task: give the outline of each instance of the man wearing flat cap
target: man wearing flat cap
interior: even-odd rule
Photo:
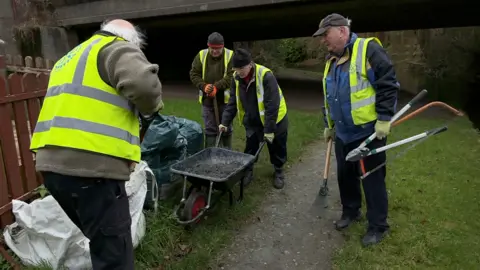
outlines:
[[[255,155],[262,141],[266,140],[270,157],[270,161],[274,168],[273,186],[278,189],[284,188],[284,178],[283,167],[287,159],[287,139],[288,127],[287,108],[285,99],[275,77],[270,69],[258,64],[254,63],[249,52],[243,49],[237,49],[234,54],[232,60],[235,72],[231,84],[236,94],[232,94],[223,114],[222,123],[219,127],[220,130],[227,131],[238,112],[239,121],[245,127],[246,133],[246,140],[245,153]],[[253,168],[251,165],[244,179],[244,186],[248,185],[253,180]]]
[[[230,97],[230,84],[233,74],[232,66],[230,61],[234,51],[224,48],[224,38],[219,32],[213,32],[208,37],[207,44],[209,48],[201,50],[195,57],[190,72],[190,76],[191,82],[195,85],[198,90],[199,96],[199,103],[202,104],[202,115],[205,127],[205,147],[211,147],[215,146],[216,137],[218,134],[218,129],[225,105],[228,101]],[[231,135],[233,130],[230,126],[227,132],[222,133],[221,145],[226,148],[231,148],[232,140]]]
[[[346,161],[346,155],[372,134],[376,132],[376,138],[367,146],[372,149],[386,145],[386,137],[390,132],[390,121],[395,112],[399,87],[393,65],[379,40],[375,37],[367,38],[361,38],[349,30],[351,21],[340,15],[335,13],[327,16],[320,22],[319,28],[314,34],[329,51],[326,62],[323,79],[324,104],[326,109],[324,137],[326,141],[334,138],[337,163],[338,182],[342,206],[342,216],[336,223],[337,230],[345,229],[353,222],[361,218],[360,210],[362,197],[360,183],[362,183],[366,200],[368,225],[367,231],[362,240],[364,246],[376,244],[382,240],[389,230],[389,226],[387,222],[388,208],[388,200],[385,181],[386,173],[386,167],[377,170],[361,181],[359,179],[360,173],[369,171],[386,161],[386,153],[382,152],[365,158],[362,162],[352,162]]]

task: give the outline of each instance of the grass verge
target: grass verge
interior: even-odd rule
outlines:
[[[265,146],[255,167],[255,180],[245,191],[245,197],[242,203],[229,209],[228,203],[228,196],[224,197],[214,212],[196,228],[192,231],[187,231],[170,218],[174,205],[179,202],[180,196],[162,203],[157,216],[147,212],[147,229],[146,234],[140,245],[135,252],[136,258],[135,269],[179,269],[183,270],[198,269],[208,269],[209,262],[221,248],[228,244],[236,229],[242,226],[267,194],[274,191],[271,185],[271,179],[273,171],[268,158],[268,152]],[[322,121],[319,113],[309,113],[290,110],[289,115],[288,161],[287,168],[299,158],[303,150],[311,142],[319,138],[323,129]],[[203,124],[201,118],[201,108],[197,101],[191,100],[170,99],[165,101],[165,108],[163,114],[187,118]],[[238,151],[243,151],[245,140],[245,132],[236,117],[234,124],[234,133],[233,148]],[[6,265],[0,260],[0,270]]]
[[[337,251],[334,259],[335,269],[477,269],[480,264],[480,257],[476,247],[480,245],[480,220],[475,216],[480,210],[479,198],[480,190],[480,149],[479,144],[480,138],[465,117],[449,123],[447,132],[433,136],[387,166],[387,185],[389,196],[389,220],[391,227],[391,232],[387,239],[377,246],[369,248],[361,248],[360,239],[365,231],[366,221],[355,225],[345,232],[346,240],[344,247]],[[389,143],[443,125],[446,120],[419,119],[408,121],[394,128]],[[400,148],[388,152],[389,159],[400,151]],[[363,213],[365,213],[365,203],[363,203]]]

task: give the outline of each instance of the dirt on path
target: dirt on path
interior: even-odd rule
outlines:
[[[273,190],[249,223],[237,233],[231,245],[224,250],[211,265],[211,269],[241,270],[280,270],[295,269],[310,270],[331,269],[331,257],[334,250],[342,244],[342,236],[334,228],[334,220],[340,216],[340,204],[336,179],[335,157],[332,150],[330,175],[329,180],[330,195],[328,197],[328,209],[314,203],[317,196],[323,175],[323,171],[325,159],[325,145],[324,141],[313,144],[300,160],[287,171],[285,188],[280,191]]]

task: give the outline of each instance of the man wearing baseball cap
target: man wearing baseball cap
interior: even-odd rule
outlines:
[[[209,48],[201,50],[195,57],[190,72],[190,76],[191,82],[195,85],[198,90],[199,96],[199,103],[202,104],[202,115],[205,127],[205,147],[211,147],[215,146],[216,137],[218,134],[218,129],[225,105],[228,101],[230,96],[230,85],[233,74],[232,66],[230,60],[234,52],[224,47],[224,38],[219,32],[213,32],[208,37],[207,44]],[[231,136],[232,132],[232,127],[226,132],[222,133],[222,147],[231,148],[232,140]]]
[[[362,183],[367,206],[368,229],[361,242],[365,246],[375,244],[382,240],[389,230],[389,225],[387,221],[388,209],[388,201],[385,181],[386,173],[385,165],[361,181],[358,179],[360,171],[369,171],[386,161],[385,152],[372,155],[364,159],[362,163],[346,161],[346,155],[372,134],[376,133],[377,138],[368,145],[371,148],[378,148],[386,145],[386,137],[390,132],[390,121],[395,112],[399,87],[392,62],[383,48],[381,42],[376,38],[360,38],[350,30],[351,21],[339,14],[333,13],[321,20],[319,27],[313,36],[318,37],[329,53],[326,63],[323,79],[324,104],[326,109],[324,137],[326,141],[332,138],[335,142],[335,150],[337,165],[338,182],[342,206],[342,216],[336,223],[336,229],[341,230],[347,228],[352,222],[357,221],[362,217],[360,211],[362,198],[360,184]]]
[[[288,125],[287,108],[285,99],[275,77],[270,69],[258,64],[254,63],[250,53],[243,49],[236,50],[232,60],[235,73],[231,83],[233,92],[225,109],[221,124],[219,130],[227,131],[238,112],[239,122],[245,127],[246,133],[246,140],[245,153],[255,155],[259,148],[260,143],[266,139],[270,157],[270,161],[274,168],[273,186],[278,189],[284,188],[284,178],[283,167],[287,159],[287,143]],[[246,186],[253,180],[253,165],[248,168],[248,171],[242,183]]]

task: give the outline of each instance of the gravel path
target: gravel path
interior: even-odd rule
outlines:
[[[263,269],[280,270],[295,269],[310,270],[331,269],[331,255],[335,248],[339,247],[342,242],[342,236],[334,229],[333,222],[340,214],[340,206],[336,179],[334,157],[332,152],[332,163],[329,182],[330,192],[328,199],[329,208],[323,208],[314,203],[323,177],[323,170],[325,155],[325,143],[319,142],[312,146],[302,159],[288,170],[286,186],[282,191],[273,191],[248,225],[238,232],[231,246],[227,247],[213,263],[212,269],[243,270],[256,270]]]

